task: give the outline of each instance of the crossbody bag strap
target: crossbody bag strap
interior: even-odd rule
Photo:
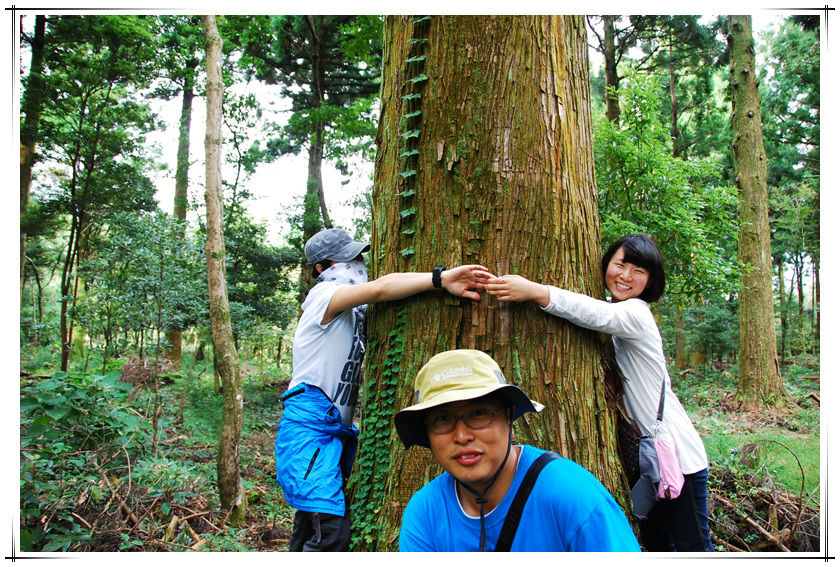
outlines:
[[[516,534],[523,510],[535,483],[541,471],[550,461],[561,458],[559,454],[550,451],[542,454],[529,468],[516,494],[505,519],[499,538],[495,547],[495,552],[506,552],[510,551],[512,543]]]
[[[657,421],[662,421],[663,417],[665,400],[665,392],[666,382],[664,377],[663,381],[659,406],[657,416]]]

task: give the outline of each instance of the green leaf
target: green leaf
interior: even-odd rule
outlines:
[[[21,398],[19,408],[21,412],[23,412],[37,407],[41,407],[41,405],[36,398],[31,397]]]
[[[51,391],[63,387],[64,384],[61,381],[54,379],[39,383],[37,387],[39,391]]]
[[[415,195],[415,191],[412,189],[410,189],[405,191],[398,193],[399,196],[404,197],[410,197],[414,195]]]
[[[410,24],[411,23],[418,23],[426,20],[430,20],[431,18],[432,17],[427,15],[419,18],[413,18],[409,19]]]
[[[419,116],[423,113],[419,110],[406,114],[403,115],[404,118],[412,118],[418,116]]]
[[[428,80],[428,77],[424,74],[422,73],[416,77],[410,79],[406,82],[410,82],[415,84],[422,81]]]
[[[422,56],[418,56],[410,58],[405,60],[406,63],[417,62],[426,60],[426,56],[424,55],[420,55]]]
[[[419,137],[420,131],[418,130],[412,130],[401,134],[400,135],[400,136],[407,139],[408,138],[413,138]]]
[[[415,99],[419,99],[423,96],[422,95],[421,93],[414,93],[400,97],[403,99],[408,100]]]
[[[415,149],[414,150],[406,151],[400,154],[400,157],[409,157],[415,155],[419,155],[419,151]]]
[[[424,43],[428,43],[429,40],[425,38],[412,38],[408,40],[407,39],[407,43],[412,44]]]
[[[53,418],[53,420],[58,421],[60,420],[68,414],[71,409],[66,406],[61,406],[59,407],[51,408],[44,410],[44,413]]]
[[[409,170],[411,171],[404,172],[400,172],[399,175],[401,176],[405,179],[409,177],[413,176],[417,174],[417,170]]]
[[[416,210],[415,206],[410,208],[402,211],[400,211],[400,215],[404,218],[406,218],[412,215],[416,214]]]
[[[416,251],[412,248],[407,248],[400,251],[400,254],[403,256],[413,255]]]

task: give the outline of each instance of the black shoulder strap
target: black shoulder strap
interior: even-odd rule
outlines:
[[[555,459],[562,458],[559,454],[550,451],[543,454],[531,465],[522,482],[516,494],[508,512],[495,548],[495,552],[506,552],[510,551],[521,517],[523,510],[538,476],[546,464]]]

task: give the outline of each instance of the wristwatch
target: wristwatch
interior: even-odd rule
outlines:
[[[443,266],[439,266],[433,269],[432,276],[432,281],[434,289],[442,289],[441,273],[448,268]]]

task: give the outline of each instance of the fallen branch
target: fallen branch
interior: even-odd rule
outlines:
[[[71,512],[71,516],[72,516],[78,520],[88,528],[93,534],[93,527],[85,520],[81,517],[75,513]]]
[[[791,551],[784,544],[780,542],[778,538],[766,530],[746,514],[737,509],[735,505],[720,495],[715,496],[723,503],[728,506],[745,521],[772,542],[781,550],[788,553]]]
[[[112,493],[119,503],[122,509],[135,526],[139,525],[139,521],[136,517],[132,511],[126,504],[119,496],[116,491],[111,484],[104,472],[103,471],[102,476],[106,484]]]
[[[714,544],[725,546],[729,552],[747,552],[747,550],[744,550],[730,544],[730,543],[726,542],[715,536],[712,536],[712,540]]]

